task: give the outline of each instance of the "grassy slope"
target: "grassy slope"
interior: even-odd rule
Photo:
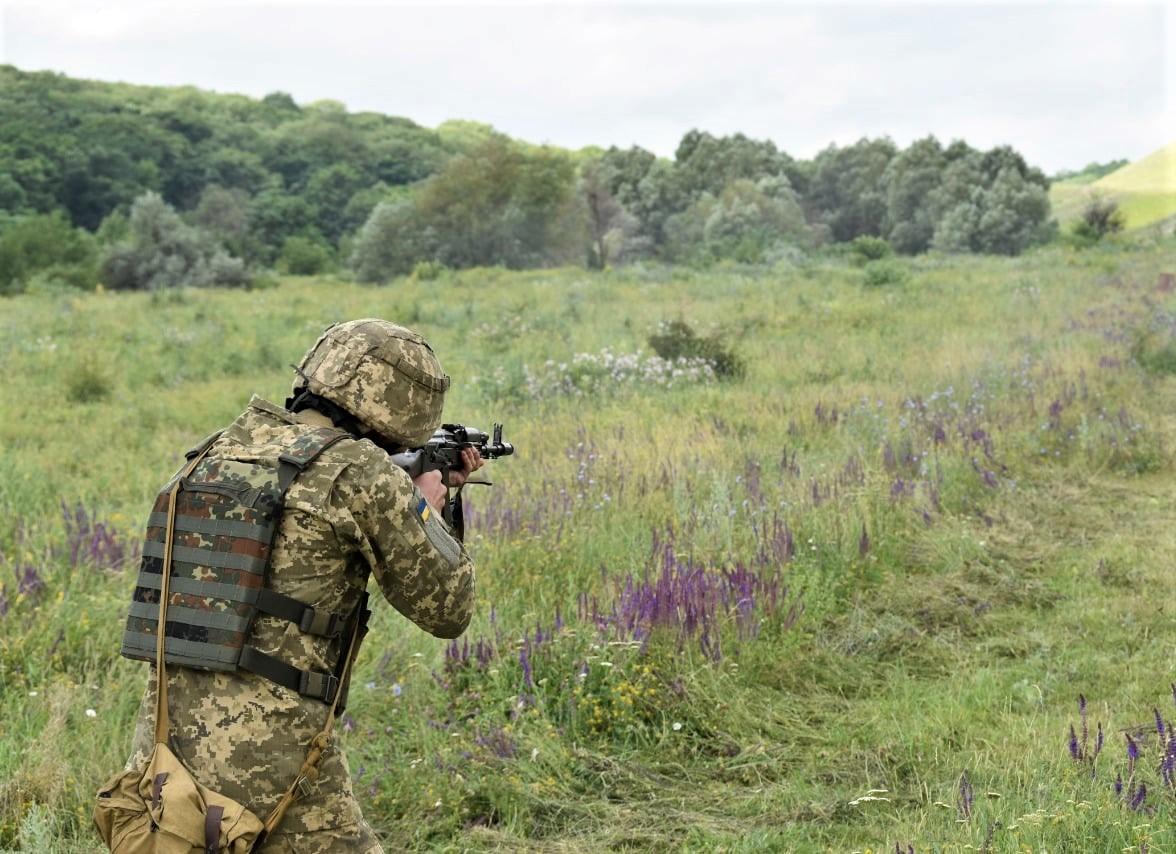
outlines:
[[[257,293],[203,292],[154,301],[147,295],[26,296],[4,302],[0,323],[0,545],[9,563],[35,566],[47,587],[22,597],[3,568],[10,608],[0,627],[0,849],[92,850],[85,815],[96,780],[121,764],[144,670],[114,656],[129,574],[75,565],[62,553],[57,501],[82,502],[132,537],[147,501],[188,444],[234,415],[252,391],[280,400],[291,363],[327,321],[374,314],[413,323],[430,337],[456,381],[447,414],[481,425],[500,417],[522,452],[497,466],[495,494],[478,502],[518,511],[524,525],[485,524],[473,539],[483,601],[470,637],[502,631],[501,655],[488,670],[450,673],[439,686],[443,647],[383,608],[362,656],[346,742],[367,814],[394,848],[837,850],[962,850],[991,838],[992,850],[1119,850],[1149,840],[1152,851],[1176,850],[1171,804],[1148,770],[1155,815],[1129,813],[1108,786],[1124,749],[1120,728],[1146,722],[1156,704],[1172,717],[1176,538],[1172,528],[1176,382],[1165,370],[1163,339],[1147,338],[1149,373],[1129,358],[1130,341],[1176,303],[1154,287],[1169,252],[1111,247],[1098,253],[1040,252],[1021,259],[916,259],[906,286],[865,290],[856,269],[828,264],[784,271],[470,272],[427,283],[402,281],[384,289],[296,279]],[[606,596],[613,577],[647,565],[651,530],[674,523],[677,550],[716,567],[766,548],[751,530],[776,517],[791,524],[798,552],[782,569],[807,608],[794,629],[769,616],[757,640],[729,644],[718,664],[661,636],[644,652],[598,644],[597,632],[575,618],[535,661],[533,700],[519,709],[521,675],[512,638],[574,611],[577,591]],[[474,377],[596,350],[634,351],[657,321],[681,316],[735,330],[749,375],[736,383],[542,401],[488,401]],[[1094,783],[1065,756],[1065,734],[1081,691],[1110,734]],[[977,792],[971,817],[961,821],[956,792],[966,770]]]
[[[1127,216],[1127,229],[1140,228],[1176,215],[1176,141],[1135,162],[1127,165],[1092,183],[1078,179],[1055,182],[1051,188],[1051,200],[1055,215],[1062,224],[1079,217],[1084,202],[1091,191],[1103,192],[1119,200],[1121,208]]]

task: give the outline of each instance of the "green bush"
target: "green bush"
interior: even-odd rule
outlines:
[[[154,290],[182,286],[247,286],[250,280],[243,261],[228,254],[205,232],[184,222],[172,207],[155,193],[146,193],[138,198],[132,208],[130,220],[130,238],[109,248],[103,258],[101,275],[103,283],[114,289],[143,289]]]
[[[1176,375],[1176,339],[1170,334],[1163,334],[1155,332],[1137,334],[1132,344],[1131,354],[1135,361],[1146,371],[1153,374],[1164,376]]]
[[[892,260],[878,260],[869,262],[865,265],[863,283],[869,287],[877,287],[902,284],[909,280],[909,272],[902,264]]]
[[[419,281],[432,281],[438,279],[447,271],[447,267],[442,263],[435,261],[426,260],[417,262],[413,268],[412,273],[412,277]]]
[[[298,235],[285,238],[277,263],[280,271],[294,275],[316,275],[326,271],[331,266],[331,248],[307,236]]]
[[[1126,223],[1126,216],[1119,208],[1118,203],[1115,199],[1094,193],[1088,200],[1084,207],[1081,217],[1071,225],[1071,236],[1074,243],[1081,246],[1093,245],[1105,237],[1122,231]]]
[[[850,244],[850,250],[851,256],[855,262],[863,265],[871,261],[876,261],[891,257],[894,253],[889,243],[884,238],[868,235],[859,235]]]
[[[0,232],[0,295],[23,292],[34,275],[44,271],[54,279],[75,287],[91,287],[96,279],[95,264],[96,252],[94,239],[85,230],[73,228],[60,211],[49,214],[16,218],[7,222]]]
[[[417,220],[413,203],[407,200],[381,202],[376,206],[354,240],[349,263],[357,278],[362,282],[385,283],[392,277],[410,272],[417,259],[429,252],[428,242]]]
[[[683,318],[665,323],[661,323],[656,333],[649,336],[648,343],[657,355],[672,362],[681,359],[703,359],[709,363],[717,376],[727,378],[740,378],[746,373],[746,363],[724,339],[721,333],[716,332],[709,336],[700,336]]]
[[[64,382],[66,397],[70,402],[82,404],[97,402],[108,397],[113,387],[111,379],[99,368],[90,362],[84,361],[73,365],[65,375]]]

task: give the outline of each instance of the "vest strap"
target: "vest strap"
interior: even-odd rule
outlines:
[[[291,597],[268,588],[261,588],[256,603],[257,610],[264,614],[285,620],[298,626],[301,632],[318,636],[334,639],[339,637],[346,622],[346,618],[332,612],[320,611]]]
[[[333,703],[338,693],[339,679],[333,674],[300,669],[247,645],[242,648],[238,664],[240,668],[278,684],[303,696],[314,698],[328,704]]]

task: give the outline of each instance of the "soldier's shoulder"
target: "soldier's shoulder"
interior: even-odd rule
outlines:
[[[347,436],[331,444],[322,455],[324,459],[345,463],[358,469],[365,469],[375,467],[381,462],[381,457],[386,460],[387,455],[370,441]]]
[[[341,466],[338,481],[361,490],[411,490],[411,481],[403,470],[394,464],[386,452],[367,439],[346,438],[332,445],[323,455],[324,461]]]

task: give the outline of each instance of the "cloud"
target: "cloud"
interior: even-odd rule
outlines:
[[[100,11],[9,4],[3,26],[3,59],[25,69],[49,68],[80,76],[161,84],[185,84],[257,95],[283,89],[302,101],[331,97],[350,106],[403,115],[430,126],[452,117],[488,122],[515,136],[569,146],[638,144],[669,155],[690,127],[767,137],[797,156],[810,156],[830,142],[848,143],[864,135],[890,134],[901,144],[928,133],[985,145],[1010,142],[1049,170],[1144,153],[1174,138],[1171,63],[1164,62],[1174,17],[1162,5],[1046,6],[909,5],[783,6],[756,5],[626,6],[300,6],[274,4],[105,7]]]

